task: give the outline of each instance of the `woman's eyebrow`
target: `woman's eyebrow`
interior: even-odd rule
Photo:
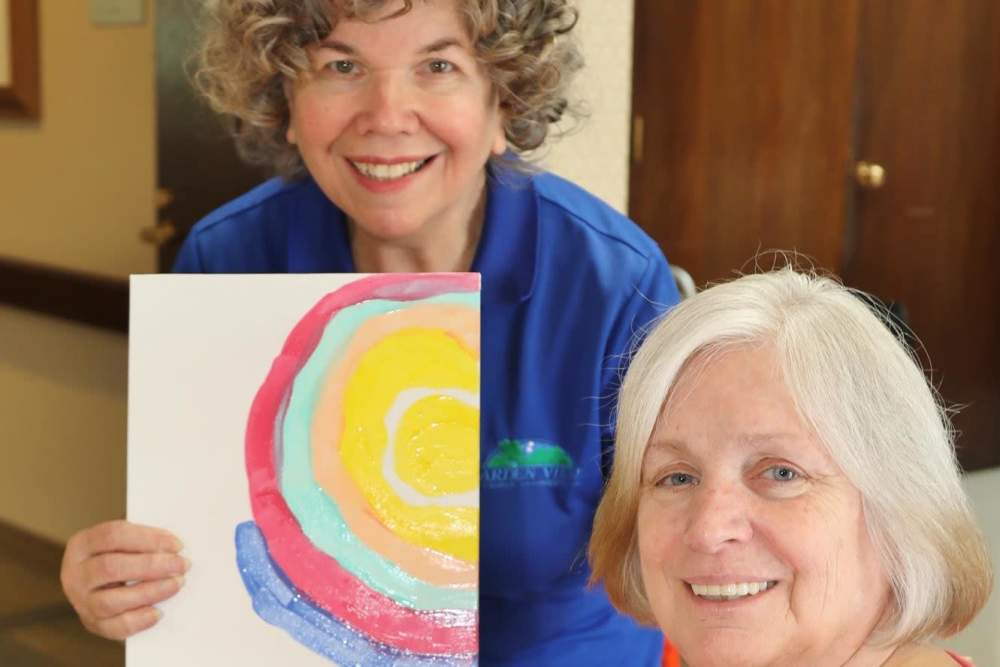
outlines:
[[[742,448],[749,448],[757,450],[772,448],[778,453],[784,452],[788,453],[792,451],[799,452],[801,448],[802,435],[789,432],[744,432],[736,435],[734,441]],[[650,456],[666,456],[671,455],[692,456],[693,454],[690,448],[684,440],[673,438],[651,439],[646,448],[643,459],[647,461]]]
[[[463,48],[463,44],[458,39],[447,37],[435,41],[419,50],[419,54],[428,54],[437,53],[453,47]],[[338,40],[329,38],[318,43],[321,48],[332,50],[348,55],[357,55],[357,50],[348,44]]]
[[[667,439],[656,439],[649,442],[643,454],[640,469],[640,476],[644,481],[647,475],[652,473],[654,468],[660,465],[663,460],[671,460],[675,457],[682,457],[689,451],[682,441]]]
[[[755,433],[744,433],[739,436],[739,440],[742,444],[750,446],[763,446],[773,444],[795,443],[800,440],[802,436],[794,433],[784,432],[771,432]]]
[[[322,48],[337,51],[347,55],[354,55],[357,53],[355,49],[349,45],[338,40],[328,38],[319,42],[318,46]]]
[[[689,450],[683,441],[672,439],[656,439],[649,442],[646,449],[646,453],[653,452],[668,454],[668,453],[679,454],[689,453]]]
[[[452,47],[464,48],[462,44],[458,39],[448,37],[437,40],[419,51],[420,53],[427,54],[440,52]]]
[[[786,458],[800,464],[811,466],[817,470],[824,470],[831,465],[835,466],[819,444],[811,442],[809,434],[789,432],[776,432],[774,433],[745,433],[740,438],[740,445],[750,451],[769,457]]]

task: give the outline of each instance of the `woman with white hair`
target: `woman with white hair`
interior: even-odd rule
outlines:
[[[714,286],[677,306],[650,333],[631,361],[621,389],[613,471],[597,514],[590,549],[594,581],[603,581],[615,606],[639,620],[663,628],[691,667],[715,665],[875,666],[971,664],[924,642],[961,631],[986,603],[992,578],[988,555],[961,486],[949,420],[914,358],[865,302],[839,283],[786,268]]]

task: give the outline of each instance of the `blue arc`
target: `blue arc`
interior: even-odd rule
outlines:
[[[316,606],[289,581],[270,557],[263,537],[253,520],[237,525],[235,536],[237,563],[244,584],[252,599],[255,612],[267,622],[284,630],[304,646],[340,664],[370,665],[374,667],[473,667],[479,662],[473,657],[429,656],[402,651],[373,640]]]

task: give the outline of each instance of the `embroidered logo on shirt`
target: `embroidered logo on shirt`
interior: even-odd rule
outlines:
[[[500,441],[497,447],[488,457],[481,472],[481,486],[489,488],[499,488],[515,486],[571,486],[579,481],[580,471],[568,453],[556,444],[536,440],[507,438]]]

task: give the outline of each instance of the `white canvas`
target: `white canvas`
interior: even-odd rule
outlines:
[[[244,437],[250,405],[292,328],[323,296],[361,277],[357,275],[193,276],[132,276],[129,359],[128,483],[128,519],[166,528],[180,537],[193,564],[182,592],[160,606],[165,615],[156,627],[127,641],[126,651],[128,667],[153,667],[189,664],[254,666],[283,664],[329,666],[333,661],[309,650],[256,615],[235,563],[234,527],[253,518],[244,463]]]

